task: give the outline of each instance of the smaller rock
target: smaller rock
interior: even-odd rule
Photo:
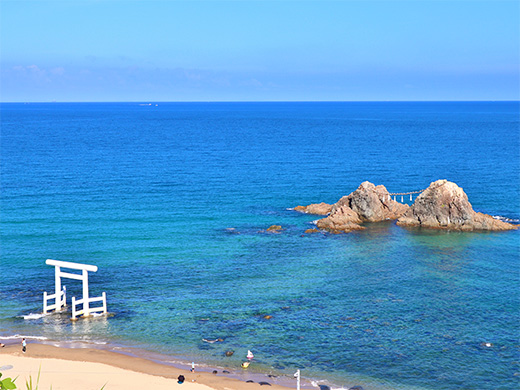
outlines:
[[[247,380],[246,383],[256,383],[252,380]]]
[[[217,370],[212,370],[214,371],[211,373],[216,374],[219,372]]]
[[[270,315],[264,315],[264,317],[263,318],[267,320],[272,319],[272,316]]]
[[[233,355],[234,353],[234,351],[229,350],[225,352],[225,355],[228,356],[228,357]]]
[[[313,228],[312,228],[305,230],[305,232],[303,233],[308,234],[319,233],[320,231],[320,230]]]
[[[309,214],[322,215],[326,215],[330,213],[332,208],[332,205],[322,202],[318,204],[313,204],[306,206],[297,206],[293,209],[296,211],[305,213]]]
[[[268,382],[263,381],[258,383],[262,386],[265,385],[270,386],[272,385]]]
[[[319,385],[320,390],[331,390],[330,386],[324,385]]]
[[[278,231],[282,230],[282,226],[278,225],[273,225],[271,226],[267,229],[265,230],[269,232],[274,231]]]

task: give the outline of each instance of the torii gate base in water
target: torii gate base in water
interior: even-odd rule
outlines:
[[[66,306],[66,287],[61,288],[61,278],[63,277],[82,281],[82,285],[83,295],[82,299],[78,300],[72,296],[72,316],[71,320],[77,320],[77,316],[89,317],[92,313],[101,312],[107,314],[106,293],[103,292],[101,297],[89,298],[88,277],[88,272],[97,272],[98,266],[70,262],[47,259],[45,264],[55,266],[55,293],[50,295],[45,292],[43,294],[43,313],[46,314],[51,311],[60,312],[62,307]],[[81,274],[70,273],[61,271],[61,267],[70,269],[81,270]],[[90,307],[90,303],[100,301],[104,304],[100,307]],[[76,305],[83,304],[83,310],[76,310]],[[54,299],[55,303],[50,305],[48,304],[48,300]]]

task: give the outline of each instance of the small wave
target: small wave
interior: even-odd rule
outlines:
[[[292,211],[295,209],[293,208],[286,208],[287,211]]]
[[[317,225],[317,222],[320,220],[318,219],[316,220],[314,220],[310,222],[310,224]]]
[[[493,218],[498,219],[499,221],[511,223],[519,223],[520,221],[520,219],[510,218],[504,217],[500,215],[493,215]]]
[[[22,319],[28,320],[39,319],[45,316],[45,314],[39,313],[29,313],[31,314],[19,316],[19,318],[24,318]]]
[[[0,339],[5,340],[18,339],[27,338],[25,339],[40,340],[48,340],[48,338],[47,337],[39,336],[35,336],[23,335],[15,334],[17,335],[9,336],[0,336]]]

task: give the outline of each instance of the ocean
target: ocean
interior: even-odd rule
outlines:
[[[151,356],[162,361],[228,368],[235,376],[274,374],[296,387],[292,375],[299,368],[307,386],[325,384],[338,389],[361,384],[366,390],[403,389],[516,389],[520,387],[520,293],[519,232],[469,233],[400,228],[392,222],[369,224],[366,230],[347,234],[303,234],[319,217],[295,212],[292,207],[322,202],[333,203],[353,191],[365,180],[384,185],[391,193],[421,190],[437,179],[447,179],[461,185],[476,211],[520,222],[520,102],[163,103],[1,103],[1,183],[0,339],[9,340],[24,336],[45,342],[95,346]],[[92,297],[106,291],[110,315],[70,322],[70,314],[42,316],[42,293],[54,291],[54,268],[44,263],[47,258],[98,265],[88,280]],[[81,297],[80,281],[64,280],[69,296]],[[249,349],[256,357],[246,371],[239,367]],[[266,233],[265,229],[274,224],[284,227],[280,234]]]

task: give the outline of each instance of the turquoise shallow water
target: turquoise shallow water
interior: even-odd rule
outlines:
[[[137,104],[2,104],[1,187],[0,336],[28,335],[60,340],[102,342],[154,351],[178,359],[238,369],[249,348],[256,354],[251,370],[292,375],[297,367],[305,377],[344,387],[362,383],[367,389],[517,389],[520,383],[520,299],[519,233],[461,233],[402,229],[391,223],[370,224],[365,231],[344,235],[302,235],[317,217],[299,214],[288,208],[322,201],[333,203],[366,180],[385,185],[392,192],[422,189],[441,177],[463,186],[475,210],[519,221],[519,103],[445,103],[159,103],[148,107]],[[93,296],[106,290],[112,318],[73,322],[60,316],[24,320],[23,315],[41,312],[41,292],[53,290],[53,268],[45,265],[47,258],[96,264],[100,270],[89,278]],[[285,227],[281,234],[266,234],[261,231],[274,223]],[[70,295],[80,296],[80,286],[72,280],[66,284]],[[220,338],[225,341],[209,345],[201,340]],[[236,351],[230,359],[223,355],[226,350]]]

